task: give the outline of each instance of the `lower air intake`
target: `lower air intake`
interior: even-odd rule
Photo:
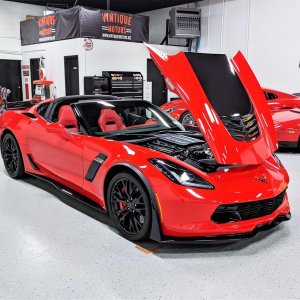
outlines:
[[[266,216],[273,213],[277,209],[278,209],[283,202],[285,197],[286,191],[284,191],[276,197],[264,200],[242,203],[232,204],[226,205],[222,205],[217,208],[211,218],[212,221],[216,223],[222,224],[231,222],[235,222],[248,220],[261,217]]]

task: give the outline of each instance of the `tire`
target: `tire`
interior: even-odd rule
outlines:
[[[8,133],[3,137],[1,147],[1,151],[4,164],[7,172],[10,177],[16,179],[24,177],[25,173],[24,163],[23,160],[20,148],[16,139],[13,135]]]
[[[183,126],[188,127],[195,126],[197,125],[189,124],[184,124],[186,119],[187,121],[190,118],[194,119],[192,118],[194,117],[192,117],[190,112],[188,111],[187,111],[183,113],[180,118],[179,121]]]
[[[108,187],[107,204],[109,214],[115,226],[126,239],[133,241],[141,241],[149,238],[151,225],[151,207],[147,191],[137,178],[126,172],[122,172],[113,177]]]

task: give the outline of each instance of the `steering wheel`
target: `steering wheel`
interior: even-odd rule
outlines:
[[[143,116],[139,116],[139,118],[135,119],[132,124],[131,126],[138,125],[141,125],[145,123],[148,119],[148,118]],[[137,125],[137,122],[138,122],[143,119],[145,121],[142,123],[138,123]]]

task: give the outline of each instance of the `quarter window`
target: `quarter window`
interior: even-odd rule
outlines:
[[[36,111],[37,111],[37,112],[41,117],[45,118],[45,115],[50,103],[43,103],[39,105]]]

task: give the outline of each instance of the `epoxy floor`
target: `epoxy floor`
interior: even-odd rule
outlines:
[[[250,241],[218,246],[165,246],[161,248],[155,243],[145,243],[138,246],[120,237],[110,226],[107,218],[84,209],[71,207],[72,200],[65,198],[50,187],[36,179],[29,178],[21,181],[14,181],[6,175],[1,161],[0,165],[0,299],[300,299],[300,154],[283,153],[278,155],[290,173],[291,182],[288,191],[292,210],[292,220],[282,224],[270,232],[261,234]]]

